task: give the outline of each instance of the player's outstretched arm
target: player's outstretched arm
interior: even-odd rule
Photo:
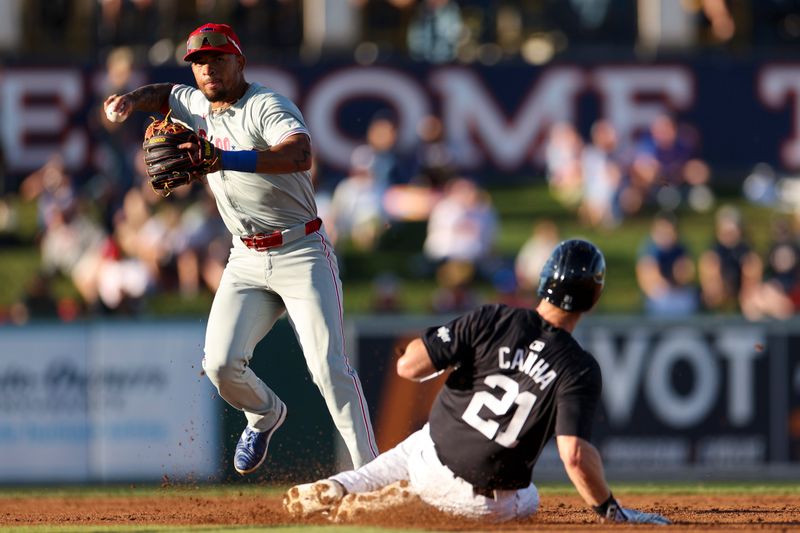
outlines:
[[[573,436],[557,435],[557,444],[560,456],[570,479],[583,499],[598,513],[603,521],[610,522],[625,522],[659,524],[663,525],[671,523],[668,519],[656,513],[647,513],[621,507],[614,498],[606,481],[601,457],[596,448],[589,442],[579,437]]]
[[[121,122],[127,119],[134,111],[157,112],[162,110],[167,106],[169,97],[174,84],[170,83],[157,83],[143,86],[123,95],[112,94],[104,101],[104,109],[108,118],[114,122]]]

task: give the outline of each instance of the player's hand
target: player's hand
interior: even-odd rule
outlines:
[[[130,116],[133,111],[133,104],[130,97],[126,95],[119,95],[113,94],[104,101],[103,107],[107,119],[112,122],[123,122]]]
[[[180,149],[186,150],[191,154],[195,161],[200,162],[207,172],[215,172],[221,169],[220,154],[219,150],[209,141],[198,136],[194,136],[190,142],[182,143],[176,147]]]
[[[609,507],[607,514],[603,522],[623,522],[645,524],[649,524],[666,525],[671,524],[671,521],[662,515],[655,513],[648,513],[615,505]]]

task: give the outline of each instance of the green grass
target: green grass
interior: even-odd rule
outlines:
[[[254,485],[177,485],[166,487],[151,485],[129,486],[114,485],[110,486],[48,486],[0,487],[0,504],[6,498],[46,498],[151,497],[182,497],[197,496],[210,498],[243,495],[249,496],[260,495],[274,497],[281,495],[287,490],[288,486]],[[787,481],[719,482],[670,482],[613,482],[614,492],[633,494],[676,494],[693,495],[716,494],[800,494],[800,483]],[[537,484],[538,491],[544,496],[577,495],[575,488],[570,483],[546,482]]]
[[[234,485],[190,485],[176,484],[166,487],[155,485],[108,485],[84,486],[76,485],[54,486],[44,486],[0,487],[0,503],[3,498],[23,497],[62,498],[67,497],[84,498],[107,497],[181,497],[199,495],[206,497],[217,497],[244,494],[249,495],[261,494],[268,496],[276,496],[282,494],[289,487],[281,486],[251,485],[238,484]]]

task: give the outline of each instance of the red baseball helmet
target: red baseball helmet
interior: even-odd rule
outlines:
[[[192,61],[191,57],[196,53],[209,51],[243,56],[243,54],[238,36],[229,25],[225,24],[206,23],[194,30],[189,36],[187,40],[187,51],[184,57],[184,61]]]

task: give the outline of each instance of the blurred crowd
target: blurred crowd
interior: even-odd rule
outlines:
[[[685,316],[704,310],[720,313],[740,312],[751,321],[769,318],[784,319],[791,317],[800,307],[800,239],[790,220],[778,218],[773,224],[769,247],[765,257],[758,255],[746,231],[746,224],[740,211],[730,205],[723,205],[716,211],[714,240],[695,261],[686,246],[676,217],[671,213],[658,213],[653,220],[649,237],[641,246],[636,265],[636,278],[644,296],[646,313],[661,316]]]
[[[663,114],[655,118],[648,129],[630,146],[621,146],[614,124],[601,118],[592,125],[588,141],[584,140],[572,123],[556,123],[550,130],[545,151],[546,174],[553,196],[566,207],[575,210],[583,222],[589,226],[611,228],[617,225],[626,217],[638,214],[644,209],[655,207],[668,211],[686,207],[702,212],[713,207],[714,197],[709,184],[711,173],[709,166],[700,156],[700,141],[696,129],[690,124],[680,123],[671,115]]]
[[[8,0],[20,4],[4,14],[20,13],[18,49],[31,56],[57,57],[60,53],[71,59],[99,60],[114,46],[132,46],[138,60],[155,65],[173,62],[186,34],[203,21],[227,21],[235,27],[250,58],[260,62],[288,59],[315,60],[324,54],[347,56],[361,63],[400,57],[433,63],[457,61],[490,64],[509,58],[520,58],[537,65],[561,55],[595,47],[618,47],[643,51],[662,47],[674,50],[727,45],[738,47],[796,41],[792,8],[779,0],[701,0],[666,4],[663,22],[675,27],[661,28],[639,20],[639,0],[592,1],[581,0],[516,2],[488,0],[350,0],[335,2],[320,0],[24,0]]]
[[[614,124],[601,118],[583,133],[575,123],[556,123],[549,128],[539,162],[553,198],[586,230],[611,233],[625,228],[626,219],[652,220],[651,232],[638,251],[635,274],[646,313],[677,317],[698,312],[739,312],[751,319],[792,317],[800,304],[798,281],[798,231],[794,220],[776,220],[769,251],[760,257],[747,235],[742,213],[729,206],[718,206],[712,182],[713,172],[702,156],[702,141],[693,125],[676,116],[661,114],[627,146],[621,143]],[[140,314],[151,296],[173,292],[183,299],[214,293],[230,249],[230,237],[216,212],[212,196],[200,185],[179,190],[165,200],[156,195],[146,182],[139,145],[144,116],[119,125],[107,121],[97,105],[88,122],[96,175],[79,183],[69,174],[59,153],[19,183],[19,198],[37,205],[37,236],[42,268],[31,278],[18,302],[0,313],[0,317],[20,324],[32,317],[68,320],[83,316]],[[427,308],[436,313],[460,312],[488,299],[516,305],[534,305],[539,269],[561,236],[557,222],[531,214],[532,233],[513,258],[497,252],[501,221],[482,176],[465,175],[459,167],[465,148],[450,141],[438,116],[430,115],[419,122],[414,146],[399,146],[397,116],[385,109],[369,117],[363,141],[352,153],[345,177],[316,166],[313,172],[320,214],[337,248],[365,256],[396,248],[402,227],[424,227],[424,237],[409,254],[408,262],[373,273],[373,312],[403,312],[403,282],[408,277],[435,281]],[[37,16],[45,35],[39,45],[46,46],[49,39],[71,42],[65,18],[98,17],[96,43],[103,52],[107,68],[97,94],[123,93],[141,84],[134,67],[143,52],[152,64],[172,60],[179,44],[170,36],[187,34],[200,18],[232,21],[248,50],[256,54],[301,48],[304,7],[313,3],[296,0],[105,0],[94,2],[38,0],[24,3],[29,16]],[[495,10],[484,9],[489,0],[350,0],[361,16],[360,40],[380,44],[379,50],[400,48],[413,59],[436,64],[475,56],[487,63],[521,44],[520,20],[536,20],[534,4],[506,4]],[[715,213],[715,239],[695,258],[685,240],[681,220],[686,213]],[[53,286],[62,280],[74,287],[75,298],[57,296]],[[0,195],[0,225],[13,214]],[[716,19],[722,33],[731,20]],[[492,42],[498,49],[469,46]],[[716,2],[703,2],[713,16]]]
[[[585,140],[574,124],[556,123],[550,129],[543,152],[542,166],[552,197],[586,229],[609,234],[624,229],[625,219],[652,220],[648,238],[630,253],[636,254],[635,276],[646,313],[658,316],[685,316],[700,312],[740,313],[750,320],[790,318],[800,306],[800,219],[776,217],[768,251],[761,258],[747,234],[743,214],[730,205],[719,205],[711,181],[713,171],[702,157],[702,146],[695,127],[671,115],[660,115],[628,146],[620,146],[614,124],[602,119],[593,123]],[[426,117],[418,127],[418,145],[411,151],[398,149],[396,124],[391,115],[381,111],[372,118],[364,143],[352,153],[350,174],[336,185],[331,196],[319,195],[323,215],[334,239],[366,252],[380,248],[383,232],[405,222],[425,222],[426,234],[416,273],[437,280],[429,308],[435,312],[456,312],[468,309],[483,300],[475,288],[480,282],[491,285],[491,299],[515,305],[533,305],[540,268],[561,236],[555,220],[536,218],[531,235],[513,259],[497,253],[500,219],[489,194],[480,181],[460,174],[456,165],[461,148],[446,143],[441,122],[434,116]],[[680,231],[680,220],[688,214],[714,216],[714,239],[694,258]],[[383,275],[376,278],[377,311],[397,311],[401,286],[397,276]]]
[[[761,258],[746,234],[743,215],[731,206],[718,206],[711,182],[713,172],[702,158],[702,144],[693,125],[667,114],[658,116],[628,147],[620,143],[614,123],[600,118],[583,135],[573,123],[556,123],[550,127],[541,151],[541,169],[553,199],[584,229],[610,234],[624,229],[626,219],[653,220],[648,239],[639,246],[635,272],[645,312],[661,316],[680,316],[700,312],[739,312],[751,319],[791,317],[800,303],[798,280],[798,234],[793,220],[776,221],[769,251]],[[201,185],[180,189],[165,200],[152,191],[145,176],[139,138],[145,116],[123,124],[108,122],[97,105],[89,121],[96,175],[77,184],[58,153],[19,183],[18,194],[22,202],[35,202],[41,267],[7,314],[9,320],[20,323],[32,317],[58,317],[66,321],[81,316],[140,314],[151,295],[174,294],[183,299],[214,293],[230,249],[230,237],[217,214],[212,195]],[[410,277],[435,281],[427,307],[434,313],[460,312],[488,299],[516,305],[533,305],[541,265],[561,236],[556,222],[531,213],[532,233],[513,258],[497,252],[501,220],[481,176],[466,176],[457,164],[465,151],[445,134],[441,119],[431,114],[418,123],[414,145],[400,147],[397,118],[390,110],[379,110],[369,118],[363,140],[351,153],[349,171],[342,177],[315,165],[313,175],[320,214],[337,249],[363,257],[398,247],[403,226],[424,228],[424,239],[414,244],[407,262],[373,273],[373,312],[403,312],[403,282]],[[137,85],[134,54],[127,46],[111,51],[99,94],[122,93]],[[697,258],[693,257],[681,233],[680,218],[688,213],[715,213],[715,238]],[[75,290],[76,298],[56,298],[52,283],[65,279]]]
[[[99,103],[88,118],[88,127],[93,140],[94,176],[78,181],[68,172],[60,153],[54,153],[43,166],[21,180],[17,192],[20,202],[35,202],[37,215],[35,240],[40,252],[40,270],[33,275],[21,298],[4,313],[11,322],[22,323],[32,317],[68,320],[83,316],[134,315],[141,313],[146,298],[154,294],[175,292],[183,297],[195,296],[204,291],[213,292],[217,287],[230,247],[230,236],[219,218],[212,196],[200,185],[175,191],[167,201],[156,194],[147,181],[141,148],[141,133],[148,118],[140,115],[123,124],[107,121]],[[127,47],[116,49],[109,54],[100,94],[123,93],[139,85],[133,69],[134,53]],[[77,297],[58,297],[54,288],[61,279],[73,287]],[[8,208],[9,203],[0,198],[0,203]]]

